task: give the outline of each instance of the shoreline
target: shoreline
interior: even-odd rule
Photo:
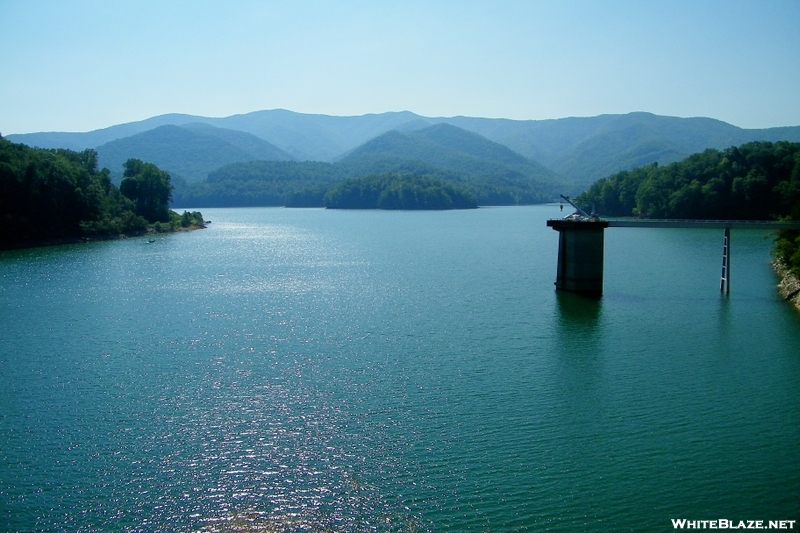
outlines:
[[[780,277],[780,281],[777,287],[782,299],[790,303],[800,312],[800,279],[790,272],[780,260],[776,259],[772,263],[773,268]]]
[[[197,225],[191,225],[187,227],[174,227],[168,230],[158,230],[153,227],[148,227],[147,229],[128,233],[92,235],[79,236],[17,242],[0,244],[0,252],[43,247],[115,240],[161,234],[191,231],[206,228],[205,223],[201,226]]]

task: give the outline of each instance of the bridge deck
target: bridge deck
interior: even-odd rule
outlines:
[[[687,228],[732,229],[761,229],[769,231],[783,229],[800,229],[800,222],[753,221],[733,220],[695,220],[673,219],[601,219],[608,222],[608,227],[637,227],[660,228]]]

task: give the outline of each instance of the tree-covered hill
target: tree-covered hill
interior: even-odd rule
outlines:
[[[268,160],[283,161],[294,160],[294,157],[272,144],[252,134],[241,131],[216,127],[200,122],[196,122],[181,126],[185,129],[197,133],[215,137],[241,150],[243,150],[252,157],[252,160]]]
[[[709,149],[667,166],[655,164],[617,173],[597,181],[577,199],[586,205],[594,203],[598,212],[610,216],[638,216],[654,218],[670,218],[768,220],[783,216],[791,216],[800,220],[800,143],[776,142],[756,142],[721,150]]]
[[[553,162],[553,166],[566,176],[573,176],[579,185],[585,186],[599,178],[623,170],[631,169],[656,162],[663,164],[679,161],[695,151],[679,145],[671,138],[654,134],[649,128],[642,124],[630,124],[623,128],[612,130],[600,135],[593,136],[579,144],[572,150]],[[705,148],[704,143],[698,145],[698,149]]]
[[[800,143],[774,142],[754,142],[722,150],[709,149],[678,162],[663,166],[655,164],[617,173],[597,181],[576,200],[584,205],[594,205],[598,212],[607,216],[637,216],[653,218],[772,220],[783,218],[800,221]],[[776,245],[776,253],[800,276],[800,231],[782,231]]]
[[[332,187],[323,198],[325,207],[335,209],[378,209],[401,210],[428,210],[469,209],[478,207],[474,196],[462,189],[440,179],[427,176],[417,176],[397,174],[382,174],[346,180]]]
[[[185,213],[183,218],[167,209],[172,187],[169,176],[154,165],[136,160],[127,161],[122,190],[112,183],[108,169],[98,170],[97,155],[93,150],[75,151],[60,149],[44,150],[10,142],[0,137],[0,248],[10,248],[44,241],[103,235],[114,235],[142,231],[155,222],[161,230],[184,223],[202,225],[202,216],[198,213]]]
[[[419,160],[443,169],[450,170],[466,175],[478,175],[502,171],[512,170],[542,183],[556,181],[557,177],[552,171],[498,143],[493,142],[482,136],[448,124],[441,123],[421,129],[402,132],[394,130],[375,138],[360,146],[341,159],[342,162],[352,163],[366,157],[374,159],[379,158]]]
[[[201,181],[212,171],[226,164],[242,161],[263,160],[292,160],[291,156],[269,143],[250,134],[232,130],[226,130],[203,124],[190,124],[183,126],[165,125],[128,137],[109,142],[98,147],[99,165],[113,169],[120,168],[124,161],[135,158],[151,162],[171,173],[179,176],[189,182]]]
[[[557,176],[540,165],[501,145],[468,131],[446,124],[438,124],[427,128],[405,132],[391,131],[368,142],[349,153],[341,162],[351,168],[362,168],[374,171],[377,165],[386,166],[386,161],[419,161],[443,172],[455,174],[477,198],[481,205],[538,203],[554,199],[566,186],[561,184]]]

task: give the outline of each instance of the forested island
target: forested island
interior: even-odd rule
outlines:
[[[594,205],[597,212],[604,216],[634,216],[650,218],[745,220],[800,220],[800,143],[782,142],[753,142],[722,150],[709,149],[678,162],[662,166],[655,164],[617,173],[597,181],[576,200],[584,205]],[[800,230],[780,230],[777,237],[773,255],[796,277],[800,277]]]
[[[395,174],[384,174],[346,180],[330,189],[323,198],[324,207],[338,209],[440,210],[451,209],[477,209],[477,200],[472,194],[443,180],[432,177]]]
[[[0,137],[0,247],[6,249],[87,239],[115,238],[121,236],[170,231],[182,228],[204,227],[202,215],[198,212],[185,212],[181,215],[169,209],[173,189],[169,174],[150,163],[131,158],[125,163],[122,183],[119,188],[112,183],[109,170],[105,168],[98,170],[97,153],[90,149],[79,152],[65,149],[40,149],[14,143]]]

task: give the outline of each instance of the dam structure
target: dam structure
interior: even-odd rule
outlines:
[[[592,298],[599,298],[603,293],[604,232],[606,228],[620,227],[657,228],[690,228],[723,229],[722,263],[720,282],[720,291],[730,294],[731,262],[731,229],[764,229],[770,231],[784,229],[800,229],[800,222],[724,220],[645,219],[602,219],[595,214],[589,215],[575,205],[577,212],[562,219],[548,219],[546,225],[559,232],[558,264],[555,285],[557,290],[576,292]],[[574,206],[567,197],[563,198]]]

